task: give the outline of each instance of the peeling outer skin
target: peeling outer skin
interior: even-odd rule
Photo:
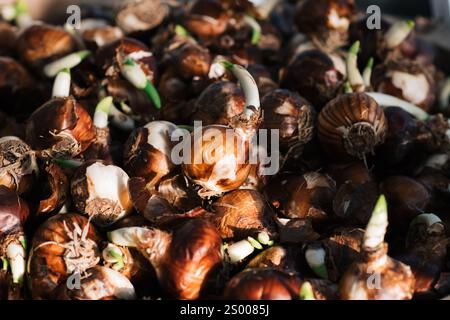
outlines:
[[[304,145],[311,141],[314,135],[315,128],[316,113],[311,104],[296,93],[287,90],[279,89],[272,92],[264,96],[261,102],[261,107],[264,113],[264,118],[262,127],[268,129],[280,129],[280,142],[282,147],[286,150],[299,145]]]
[[[372,84],[375,90],[384,93],[394,96],[406,101],[410,102],[426,111],[429,111],[436,101],[437,95],[437,85],[435,79],[436,75],[436,71],[415,62],[410,62],[410,60],[403,60],[401,61],[388,61],[387,63],[378,65],[373,71],[372,80]],[[408,98],[402,88],[397,87],[393,82],[393,74],[396,72],[405,73],[416,77],[423,76],[426,80],[429,86],[424,98],[420,102],[409,99]],[[420,90],[424,90],[424,88],[420,88]]]
[[[66,202],[69,192],[69,180],[60,167],[52,163],[45,166],[44,170],[47,176],[47,179],[50,190],[50,195],[47,199],[40,200],[38,208],[36,212],[38,215],[48,213],[57,212],[63,207]]]
[[[338,282],[339,280],[353,262],[359,260],[361,257],[361,245],[364,235],[364,230],[353,228],[348,228],[336,231],[333,235],[321,241],[321,245],[325,248],[327,255],[326,261],[329,279],[334,282]]]
[[[195,110],[192,116],[192,120],[198,121],[202,121],[205,126],[214,124],[229,125],[232,118],[242,113],[245,107],[245,97],[241,89],[234,83],[226,81],[214,82],[204,90],[200,96],[196,101],[194,106]]]
[[[127,81],[119,78],[106,78],[103,82],[104,87],[106,90],[106,94],[113,97],[115,103],[125,102],[131,109],[132,116],[136,116],[137,124],[144,125],[149,122],[155,120],[158,114],[158,110],[152,106],[152,103],[143,90],[139,90]]]
[[[137,54],[141,52],[148,53],[139,58],[133,60],[139,65],[146,75],[149,81],[156,83],[158,79],[157,68],[156,61],[149,48],[143,43],[135,39],[125,37],[101,47],[97,52],[96,59],[100,68],[104,71],[106,76],[115,79],[120,78],[121,73],[120,69],[120,65],[124,63],[124,59],[131,54]]]
[[[361,262],[356,262],[352,264],[343,277],[340,282],[340,297],[344,300],[409,300],[413,297],[415,280],[410,268],[402,263],[387,256],[387,245],[384,244],[383,247],[373,252],[365,252],[366,255]],[[380,286],[377,290],[377,276],[378,277]],[[371,284],[370,289],[367,283]]]
[[[42,72],[41,68],[47,64],[71,53],[76,49],[76,43],[73,37],[68,32],[61,28],[43,24],[34,24],[24,30],[18,38],[17,51],[20,55],[21,60],[25,62],[30,67],[38,72]]]
[[[75,206],[79,212],[84,212],[92,218],[94,223],[101,227],[105,227],[109,226],[130,213],[131,209],[131,201],[129,198],[128,186],[117,186],[117,188],[124,188],[120,192],[119,199],[115,200],[107,198],[101,198],[96,195],[95,187],[92,181],[88,178],[87,173],[88,168],[94,165],[99,164],[106,167],[109,166],[100,161],[88,161],[78,168],[73,177],[71,183],[71,195]]]
[[[154,190],[150,190],[146,185],[144,179],[140,178],[131,178],[129,181],[129,185],[130,193],[133,204],[137,211],[143,215],[154,227],[173,227],[173,225],[178,224],[188,219],[199,217],[208,218],[213,215],[200,207],[195,208],[189,211],[179,211],[165,198],[161,194]]]
[[[27,269],[29,282],[28,285],[33,299],[54,299],[57,293],[56,290],[60,284],[65,284],[67,279],[70,275],[67,265],[67,260],[65,257],[67,250],[60,245],[70,244],[71,240],[68,231],[72,234],[74,230],[78,230],[74,224],[78,226],[81,231],[85,230],[88,223],[88,219],[78,214],[59,214],[45,221],[37,230],[33,239]],[[90,244],[94,243],[96,244],[100,243],[101,239],[91,223],[88,229],[86,238]],[[90,253],[93,259],[92,264],[96,261],[100,262],[100,253],[95,245]]]
[[[35,152],[23,141],[16,137],[7,136],[0,139],[0,184],[15,190],[20,194],[27,192],[31,187],[34,180],[38,173],[39,169],[36,160]]]
[[[14,235],[14,238],[23,231],[23,226],[29,215],[29,208],[26,202],[19,197],[15,192],[9,189],[4,186],[0,186],[0,233],[1,245],[0,250],[6,250],[6,246],[4,246],[8,241],[5,240],[11,235]]]
[[[159,183],[158,188],[158,194],[168,201],[175,209],[181,212],[185,212],[193,209],[202,205],[202,199],[198,195],[196,191],[186,178],[180,173],[174,175],[170,175],[166,177]]]
[[[92,119],[84,108],[73,98],[54,98],[43,105],[32,114],[26,128],[27,140],[33,148],[39,151],[41,156],[46,157],[65,157],[72,158],[76,156],[87,149],[94,139],[95,135]]]
[[[96,136],[94,140],[90,146],[83,154],[85,160],[92,160],[99,159],[103,160],[106,164],[113,164],[112,156],[110,150],[111,141],[110,136],[110,130],[108,127],[102,128],[95,127],[95,136]]]
[[[71,91],[76,99],[82,100],[91,98],[93,99],[97,99],[97,93],[99,89],[100,80],[97,75],[95,68],[92,63],[90,63],[89,59],[86,59],[78,66],[71,71]]]
[[[127,278],[118,272],[109,268],[97,266],[88,270],[87,271],[88,275],[86,278],[82,278],[80,282],[80,289],[75,288],[74,290],[68,289],[65,283],[61,284],[58,290],[59,291],[56,299],[61,300],[132,300],[136,299],[136,294],[133,286]]]
[[[300,5],[296,13],[296,23],[300,32],[308,34],[316,45],[323,50],[330,51],[347,44],[348,30],[352,19],[355,14],[355,5],[353,0],[341,0],[337,1],[323,0],[309,0]],[[341,21],[346,23],[338,24]]]
[[[227,194],[222,197],[212,205],[215,215],[214,221],[220,234],[223,239],[229,239],[240,240],[250,236],[256,237],[258,233],[263,231],[268,232],[272,237],[275,230],[273,220],[275,215],[263,197],[259,192],[251,190],[236,190]]]
[[[116,16],[116,24],[127,33],[148,31],[160,25],[169,13],[169,6],[164,1],[154,0],[142,0],[138,1],[124,1],[124,3],[119,9]]]
[[[196,146],[202,141],[194,141],[195,136],[193,132],[191,136],[191,143],[192,149],[197,151],[192,152],[190,164],[182,164],[183,173],[195,184],[202,188],[199,192],[199,196],[203,198],[207,198],[220,195],[228,191],[235,190],[244,183],[250,171],[251,167],[249,163],[249,142],[243,138],[244,134],[239,134],[235,131],[232,138],[235,142],[224,143],[225,148],[218,148],[221,152],[215,152],[214,159],[209,159],[212,164],[208,164],[203,157],[210,158],[206,149],[212,149],[214,143],[203,143],[203,148],[199,150]],[[201,128],[202,133],[197,136],[204,137],[206,130],[218,130],[222,136],[224,142],[226,139],[226,132],[232,128],[225,126],[215,125]],[[252,132],[256,126],[250,122],[247,129]],[[238,125],[243,123],[241,119],[236,119]],[[224,178],[223,169],[227,174]],[[211,133],[215,133],[215,131],[207,131]]]
[[[300,288],[302,283],[301,280],[294,275],[290,274],[274,269],[247,269],[233,277],[227,284],[224,294],[224,299],[239,300],[297,300],[299,297]]]
[[[149,130],[144,127],[137,129],[131,134],[124,147],[124,167],[127,173],[132,177],[143,177],[149,185],[151,187],[156,186],[159,181],[173,170],[174,166],[168,155],[164,153],[148,143]]]

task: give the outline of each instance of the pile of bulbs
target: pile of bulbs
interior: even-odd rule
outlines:
[[[450,84],[434,61],[435,49],[419,40],[414,21],[383,22],[381,30],[368,30],[365,15],[358,13],[353,0],[308,0],[298,1],[202,0],[188,1],[128,0],[106,10],[92,4],[84,7],[80,29],[67,24],[53,25],[32,19],[23,1],[0,7],[0,287],[0,299],[54,299],[79,300],[140,299],[194,299],[372,300],[441,299],[450,294],[450,255],[447,250],[450,225],[450,114]],[[254,138],[261,129],[279,131],[279,148],[264,150],[278,156],[279,166],[277,173],[265,176],[264,162],[250,163]],[[181,163],[174,160],[174,134],[182,130],[192,153]],[[219,137],[231,137],[236,144],[218,143],[209,137],[211,131]],[[192,127],[199,120],[203,127]]]

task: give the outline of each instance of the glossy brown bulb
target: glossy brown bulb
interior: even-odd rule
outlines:
[[[332,203],[336,190],[335,182],[329,176],[314,172],[301,175],[280,176],[270,182],[265,188],[265,192],[271,204],[276,208],[285,216],[291,218],[308,218],[312,220],[314,224],[321,224],[329,220],[332,214]]]
[[[261,107],[264,113],[264,118],[262,126],[267,129],[276,129],[280,130],[280,143],[282,148],[286,151],[293,147],[303,146],[312,140],[314,135],[314,131],[316,114],[314,109],[311,104],[295,92],[288,91],[288,90],[279,89],[269,93],[262,98]]]
[[[36,212],[38,215],[58,212],[66,203],[69,197],[69,179],[61,168],[52,162],[45,164],[39,186],[39,205]]]
[[[327,171],[333,178],[339,186],[347,182],[358,185],[373,181],[374,179],[372,172],[370,171],[364,163],[360,161],[353,162],[344,164],[334,164],[330,165]]]
[[[18,31],[17,27],[13,26],[10,24],[4,21],[0,22],[0,54],[3,56],[10,56],[14,55],[16,48],[18,36]]]
[[[299,299],[299,295],[301,284],[301,280],[294,275],[290,274],[274,269],[247,269],[233,277],[227,284],[224,294],[224,299],[239,300],[295,300]]]
[[[107,25],[106,23],[104,24],[88,26],[82,26],[82,31],[81,35],[86,46],[91,50],[97,50],[98,48],[111,43],[120,39],[124,37],[123,31],[118,27]]]
[[[191,3],[189,8],[184,17],[184,24],[189,31],[200,37],[205,38],[215,37],[220,35],[226,30],[228,19],[226,12],[222,7],[221,2],[216,0],[196,0]]]
[[[17,51],[22,61],[28,66],[38,71],[47,64],[53,61],[69,54],[76,49],[76,43],[73,37],[66,31],[62,28],[43,24],[34,24],[23,31],[19,37],[17,47]]]
[[[385,93],[394,96],[411,103],[421,108],[426,111],[429,111],[436,101],[436,87],[435,75],[424,65],[404,59],[401,62],[391,61],[385,64],[378,65],[374,70],[372,78],[372,84],[375,91]]]
[[[273,231],[273,222],[274,214],[267,204],[264,198],[259,192],[251,190],[235,190],[225,195],[213,204],[215,216],[214,220],[217,228],[222,238],[238,240],[251,236],[255,237],[259,232],[266,231]]]
[[[318,111],[337,95],[344,82],[344,75],[338,70],[330,57],[324,52],[317,50],[309,50],[300,54],[286,67],[286,71],[282,77],[280,87],[296,91],[303,97],[313,104]]]
[[[65,284],[69,276],[76,272],[83,274],[90,268],[96,266],[100,261],[100,254],[98,246],[100,241],[99,237],[87,218],[76,214],[59,214],[44,222],[36,231],[33,240],[28,264],[29,288],[33,299],[54,299],[57,293],[57,289],[60,284]]]
[[[299,31],[308,35],[315,44],[322,48],[330,51],[347,43],[349,26],[356,12],[355,4],[353,0],[307,0],[300,4],[296,13],[295,21]]]
[[[75,157],[87,149],[94,139],[95,135],[94,127],[90,116],[86,110],[72,97],[66,98],[54,98],[43,105],[31,115],[26,128],[27,142],[44,157],[63,157],[70,158]]]
[[[234,83],[226,81],[220,81],[213,83],[204,90],[195,103],[194,107],[195,111],[192,117],[192,121],[202,121],[202,125],[210,125],[214,124],[229,125],[234,117],[242,113],[245,107],[245,98],[241,89]]]
[[[422,184],[415,180],[404,176],[393,176],[384,180],[381,186],[382,193],[386,195],[387,200],[389,204],[389,211],[390,219],[395,226],[404,230],[414,218],[423,212],[429,202],[430,198],[429,192]]]
[[[384,142],[387,131],[387,124],[383,109],[377,103],[374,99],[365,94],[346,94],[340,96],[329,102],[319,115],[318,126],[318,134],[321,145],[329,155],[336,159],[342,160],[348,160],[353,157],[364,159],[369,155],[373,154],[376,146]]]

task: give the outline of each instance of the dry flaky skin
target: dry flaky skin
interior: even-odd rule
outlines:
[[[344,82],[344,76],[336,68],[331,58],[326,54],[318,50],[310,50],[302,53],[296,57],[294,61],[290,63],[281,79],[281,87],[286,88],[293,91],[297,91],[300,95],[308,100],[318,111],[322,108],[332,99],[337,95]]]
[[[304,145],[313,139],[314,134],[315,118],[316,114],[311,104],[296,93],[286,90],[280,89],[271,92],[264,96],[261,102],[261,107],[264,113],[263,128],[280,130],[280,143],[283,148],[288,150],[299,145]]]
[[[298,300],[301,286],[301,281],[294,275],[290,274],[274,269],[247,269],[238,274],[229,281],[226,287],[224,294],[224,299],[241,300]]]
[[[344,300],[409,300],[413,297],[415,280],[410,268],[402,263],[387,256],[387,245],[383,244],[384,246],[372,252],[365,252],[365,255],[361,261],[353,263],[344,275],[340,282],[340,297]]]
[[[40,151],[41,155],[45,157],[66,157],[71,158],[76,156],[86,150],[95,138],[95,132],[91,117],[85,109],[72,97],[66,98],[55,98],[47,102],[33,113],[28,121],[26,130],[27,140],[34,149]]]
[[[100,256],[97,245],[101,240],[87,218],[77,214],[59,214],[45,221],[37,230],[33,239],[28,265],[29,288],[31,292],[33,299],[50,299],[55,298],[56,290],[59,285],[65,282],[70,275],[75,272],[79,272],[83,278],[87,269],[96,266],[100,260]]]
[[[110,130],[108,127],[104,128],[99,128],[95,127],[95,138],[90,146],[83,154],[85,160],[89,160],[100,159],[104,160],[107,164],[112,164],[113,160],[110,151],[110,146],[111,142],[110,135]]]
[[[265,189],[267,195],[270,202],[283,213],[284,216],[291,218],[310,218],[314,222],[319,223],[327,220],[332,212],[331,206],[336,190],[335,182],[328,176],[314,172],[308,173],[302,176],[293,176],[279,177],[271,182]]]
[[[245,98],[241,89],[236,84],[226,81],[221,82],[214,82],[203,91],[196,101],[194,106],[195,110],[192,116],[192,120],[197,121],[202,121],[202,125],[206,126],[215,124],[228,125],[230,124],[232,118],[242,113],[245,107]]]
[[[19,37],[17,53],[18,52],[22,61],[32,68],[38,70],[46,64],[66,55],[75,50],[76,44],[72,36],[62,28],[43,24],[34,24],[23,31]]]
[[[222,238],[239,240],[248,236],[256,236],[260,231],[273,232],[273,222],[274,214],[263,197],[259,192],[252,190],[235,190],[225,195],[212,205],[216,215],[214,219],[217,228]]]
[[[296,23],[300,32],[307,34],[318,47],[327,51],[331,51],[346,44],[347,42],[349,25],[355,14],[355,4],[353,0],[307,0],[300,5],[296,13]],[[346,19],[348,23],[340,26],[333,25],[333,19],[331,17],[334,13],[341,19]]]
[[[144,178],[150,187],[156,186],[159,181],[173,170],[174,165],[168,156],[148,143],[149,130],[144,127],[134,130],[128,139],[124,148],[124,168],[130,177],[140,177]]]
[[[123,2],[116,16],[116,24],[127,33],[143,31],[147,31],[156,27],[161,24],[169,12],[168,5],[162,1],[156,0],[128,0]],[[130,17],[134,17],[133,23],[130,23]],[[136,19],[138,23],[134,22]]]
[[[209,38],[216,37],[225,32],[227,25],[228,16],[222,6],[220,1],[214,0],[197,0],[192,2],[188,11],[186,12],[183,20],[184,24],[189,31],[203,38]]]
[[[376,146],[383,143],[387,132],[387,122],[382,108],[377,104],[375,100],[365,94],[361,93],[341,95],[329,102],[319,115],[318,126],[318,136],[321,143],[327,153],[334,158],[341,161],[350,160],[352,156],[363,160],[368,155],[373,154]]]
[[[7,138],[0,142],[0,184],[17,191],[20,194],[27,192],[31,187],[34,179],[38,172],[38,167],[35,153],[26,143],[19,139],[15,138],[9,139]]]
[[[175,230],[172,235],[156,229],[150,230],[146,233],[144,238],[138,238],[138,248],[147,258],[152,264],[157,272],[160,284],[171,297],[178,299],[192,300],[197,299],[208,282],[215,279],[215,270],[222,264],[221,249],[222,241],[214,225],[207,221],[202,219],[193,219]]]

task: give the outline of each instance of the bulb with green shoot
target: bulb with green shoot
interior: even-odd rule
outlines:
[[[410,267],[388,256],[388,247],[385,241],[385,236],[388,225],[388,205],[385,196],[381,195],[376,204],[369,222],[366,229],[362,243],[361,261],[354,262],[349,268],[343,276],[340,282],[340,295],[343,300],[408,300],[412,298],[414,291],[414,285],[415,279]]]
[[[161,100],[159,95],[156,89],[151,81],[150,81],[141,67],[132,57],[128,56],[124,60],[123,64],[120,65],[122,75],[126,79],[135,87],[140,90],[143,90],[153,103],[156,108],[159,109],[161,108]]]

